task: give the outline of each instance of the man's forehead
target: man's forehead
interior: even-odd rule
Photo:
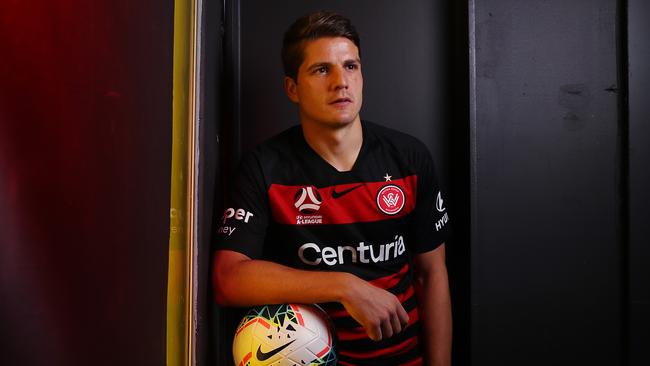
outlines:
[[[306,41],[303,50],[304,61],[314,62],[314,59],[323,58],[324,62],[333,60],[327,60],[325,59],[335,58],[338,62],[340,58],[349,59],[355,61],[360,61],[358,49],[352,41],[344,37],[324,37],[313,40]]]

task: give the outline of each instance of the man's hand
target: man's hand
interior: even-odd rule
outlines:
[[[408,324],[409,316],[395,295],[383,289],[377,287],[357,277],[355,277],[349,282],[341,302],[351,316],[364,327],[370,339],[377,341],[391,337],[395,334],[399,333]]]

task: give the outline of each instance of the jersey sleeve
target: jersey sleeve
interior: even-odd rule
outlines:
[[[413,229],[414,238],[411,249],[416,253],[424,253],[435,249],[446,241],[451,236],[451,228],[449,222],[449,217],[446,197],[439,184],[433,160],[428,150],[424,144],[420,144],[420,148],[416,152],[413,157],[414,159],[413,163],[417,171],[417,196],[416,207],[414,213]]]
[[[263,172],[255,155],[251,153],[244,157],[234,178],[230,185],[229,193],[226,198],[224,211],[214,226],[216,231],[213,235],[216,249],[223,249],[232,250],[243,254],[253,259],[259,259],[262,255],[264,242],[269,219],[269,206]]]

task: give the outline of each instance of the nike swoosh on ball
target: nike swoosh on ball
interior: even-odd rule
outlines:
[[[290,342],[289,342],[266,353],[261,351],[261,345],[259,346],[257,351],[256,356],[258,360],[263,361],[268,359],[281,351],[287,347],[294,342],[296,341],[294,340]]]

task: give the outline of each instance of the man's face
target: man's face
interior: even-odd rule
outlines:
[[[362,103],[362,95],[363,81],[358,49],[350,39],[342,37],[332,37],[330,38],[320,38],[306,43],[304,50],[304,60],[300,66],[295,82],[292,78],[285,77],[285,87],[287,94],[292,101],[298,103],[302,123],[316,123],[335,128],[345,126],[359,119],[359,113]]]

